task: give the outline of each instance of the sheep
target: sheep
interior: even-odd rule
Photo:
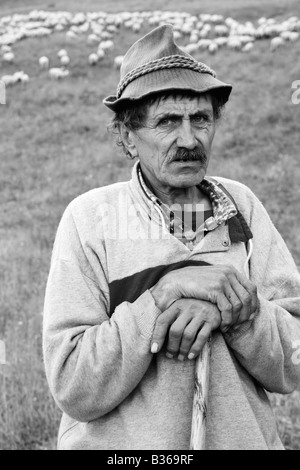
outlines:
[[[137,33],[140,32],[141,28],[141,24],[137,22],[135,22],[134,24],[133,22],[132,28],[133,32]]]
[[[96,65],[97,61],[98,63],[99,58],[97,54],[95,53],[91,53],[88,57],[88,61],[90,65]]]
[[[229,36],[227,43],[227,46],[232,49],[237,49],[235,50],[241,49],[241,44],[242,46],[239,36],[236,36],[232,35],[234,36]]]
[[[69,75],[69,71],[65,69],[61,68],[53,68],[49,69],[49,72],[48,72],[51,79],[59,79],[67,77]]]
[[[26,83],[29,81],[29,76],[22,71],[17,71],[12,75],[8,75],[2,76],[1,80],[5,85],[6,86],[10,86],[15,84],[19,82]]]
[[[229,30],[227,26],[219,24],[214,27],[215,34],[218,36],[225,36],[229,34]]]
[[[116,56],[114,59],[114,66],[117,70],[118,69],[121,67],[124,57],[125,56]]]
[[[218,37],[214,39],[214,41],[219,47],[224,46],[226,45],[228,41],[228,37]]]
[[[103,31],[102,35],[101,33],[101,38],[104,40],[108,40],[112,39],[113,35],[107,31]]]
[[[1,77],[1,81],[3,82],[5,86],[10,86],[16,83],[16,80],[14,76],[12,75],[5,75]]]
[[[64,26],[63,25],[59,23],[60,24],[55,25],[55,28],[54,26],[55,31],[56,31],[60,32],[64,30]]]
[[[187,53],[192,54],[198,50],[199,49],[198,44],[192,43],[193,44],[188,44],[182,48],[187,52]]]
[[[241,51],[244,52],[248,52],[253,49],[254,45],[253,46],[253,42],[249,42],[247,43],[242,47]]]
[[[288,41],[295,42],[299,37],[299,33],[290,31],[284,31],[280,33],[280,37],[285,40]]]
[[[270,44],[270,48],[271,52],[273,52],[280,47],[284,45],[285,42],[283,38],[278,36],[273,38],[272,37]]]
[[[49,67],[49,58],[45,56],[43,56],[39,58],[39,64],[42,69],[48,69]]]
[[[68,55],[64,55],[60,58],[60,62],[62,66],[66,66],[69,65],[70,61],[70,59]]]
[[[208,49],[209,45],[213,42],[209,39],[207,39],[203,38],[198,41],[198,49],[205,50],[203,49]]]
[[[184,23],[181,30],[183,34],[191,34],[193,27],[193,25],[188,23]]]
[[[212,54],[215,54],[216,53],[218,49],[218,45],[214,42],[211,42],[211,44],[209,44],[208,48],[208,52]]]
[[[181,35],[180,31],[174,30],[174,34],[173,32],[175,40],[177,39],[177,40],[181,38],[182,37],[182,33]]]
[[[98,61],[99,60],[100,60],[104,59],[105,55],[105,51],[99,46],[97,50]]]
[[[2,45],[1,48],[1,53],[3,54],[5,53],[12,52],[12,48],[8,45]]]
[[[23,73],[23,74],[20,78],[20,80],[21,82],[26,84],[27,83],[28,83],[30,79],[28,75],[28,74]]]
[[[68,54],[66,50],[64,49],[60,49],[62,50],[59,50],[57,54],[58,58],[60,58],[64,56],[67,56]]]
[[[92,45],[96,43],[99,43],[100,39],[96,34],[93,33],[88,35],[87,40],[88,44],[91,44]]]
[[[262,18],[259,18],[257,22],[260,26],[266,23],[267,19],[264,17],[260,17]]]
[[[66,32],[66,39],[69,40],[78,39],[78,35],[73,31],[70,30]]]
[[[197,34],[193,32],[192,33],[189,40],[190,43],[197,43],[199,39],[198,34]]]
[[[295,31],[291,31],[290,34],[290,39],[288,39],[292,42],[294,42],[298,40],[299,38],[299,33]]]
[[[114,44],[113,41],[109,40],[105,40],[107,41],[101,41],[99,45],[99,47],[101,47],[104,51],[108,50],[108,51],[113,49],[114,48]]]
[[[13,63],[15,59],[15,56],[13,52],[5,52],[3,55],[3,61],[7,62],[8,63]]]

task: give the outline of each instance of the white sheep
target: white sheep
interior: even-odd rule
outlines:
[[[51,79],[59,79],[67,77],[69,75],[69,71],[65,69],[61,68],[53,68],[49,69],[49,72],[48,72]]]
[[[60,62],[62,66],[66,66],[69,65],[70,61],[70,59],[68,55],[64,55],[60,58]]]
[[[5,75],[1,77],[1,81],[6,85],[4,86],[10,86],[16,83],[16,80],[14,76],[12,75]]]
[[[26,84],[27,83],[28,83],[30,79],[28,74],[23,73],[23,74],[20,78],[20,80],[21,82]]]
[[[56,24],[54,28],[56,32],[57,31],[60,32],[64,30],[64,25],[59,23],[60,24]]]
[[[228,37],[218,37],[214,39],[214,41],[219,47],[224,46],[226,45],[228,41]]]
[[[48,69],[49,67],[49,58],[45,56],[43,56],[39,58],[39,63],[40,67],[44,69]]]
[[[253,42],[249,42],[247,43],[242,47],[241,51],[244,52],[249,52],[253,49],[254,45]]]
[[[105,51],[99,46],[97,50],[97,55],[99,60],[100,60],[104,59],[105,55]]]
[[[105,51],[107,50],[108,51],[113,49],[114,48],[114,44],[112,40],[104,40],[106,41],[101,41],[99,45],[99,47]]]
[[[187,53],[192,55],[199,49],[198,44],[192,43],[193,44],[188,44],[184,46],[181,47],[187,52]]]
[[[219,24],[215,26],[214,30],[216,35],[219,36],[225,36],[229,34],[229,30],[227,26]]]
[[[214,54],[216,53],[218,49],[218,45],[214,42],[211,42],[211,44],[209,44],[208,49],[209,53]]]
[[[97,61],[98,63],[99,58],[97,54],[95,53],[91,53],[88,57],[88,61],[90,65],[96,65]]]
[[[11,46],[7,45],[2,45],[1,48],[1,52],[2,54],[10,52],[12,52],[12,50]]]
[[[295,42],[299,37],[299,33],[291,31],[284,31],[280,33],[280,37],[287,41]]]
[[[212,42],[210,39],[207,39],[203,38],[198,41],[198,48],[202,50],[208,49],[208,48]],[[216,43],[216,40],[215,41]]]
[[[3,61],[7,62],[8,63],[13,63],[15,59],[15,56],[13,52],[12,51],[10,52],[5,52],[3,55]]]
[[[176,30],[174,30],[174,34],[173,32],[175,40],[177,40],[181,38],[182,37],[182,33],[181,35],[180,31]]]
[[[273,52],[280,47],[284,45],[285,42],[283,38],[278,36],[273,38],[272,38],[270,42],[270,50]]]
[[[5,75],[1,77],[2,82],[6,85],[4,86],[10,86],[20,82],[25,83],[27,83],[29,80],[29,76],[22,71],[18,71],[11,75]]]
[[[64,56],[67,56],[68,54],[66,50],[64,49],[60,49],[62,50],[59,50],[57,54],[58,58],[60,58]]]
[[[267,19],[264,17],[260,17],[262,18],[259,18],[257,22],[260,26],[266,23]]]
[[[125,56],[116,56],[114,59],[114,66],[117,70],[118,69],[121,67],[124,57]]]
[[[227,46],[232,49],[237,49],[235,50],[241,49],[241,44],[242,46],[239,36],[236,36],[232,35],[234,36],[229,36],[227,43]]]
[[[78,35],[73,31],[70,30],[66,32],[66,39],[72,41],[74,39],[78,39]]]
[[[199,39],[199,38],[198,34],[197,34],[193,32],[192,31],[189,41],[191,43],[197,43]]]
[[[99,43],[100,39],[96,34],[93,33],[88,35],[87,40],[88,44],[91,44],[92,45],[96,43]]]
[[[132,28],[133,32],[137,33],[140,32],[141,28],[141,24],[137,22],[135,22],[134,24],[133,22]]]

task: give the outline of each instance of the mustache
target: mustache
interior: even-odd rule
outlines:
[[[199,161],[202,163],[206,163],[207,159],[207,155],[204,149],[200,147],[199,147],[192,149],[188,149],[181,147],[182,148],[178,148],[176,152],[171,161],[181,161],[179,160],[186,161],[190,160],[193,161]]]

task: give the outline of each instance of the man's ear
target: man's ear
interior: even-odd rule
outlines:
[[[122,124],[120,129],[122,141],[126,149],[134,159],[136,156],[137,158],[138,154],[135,144],[134,133],[123,124]]]

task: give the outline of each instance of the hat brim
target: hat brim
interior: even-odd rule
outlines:
[[[209,73],[202,73],[186,68],[173,68],[171,69],[163,69],[151,72],[137,78],[127,85],[119,99],[115,96],[111,95],[103,100],[104,105],[115,112],[120,108],[120,105],[124,106],[127,102],[131,103],[142,99],[152,94],[165,91],[191,91],[199,94],[215,90],[222,99],[225,104],[228,100],[233,87],[215,78]]]

